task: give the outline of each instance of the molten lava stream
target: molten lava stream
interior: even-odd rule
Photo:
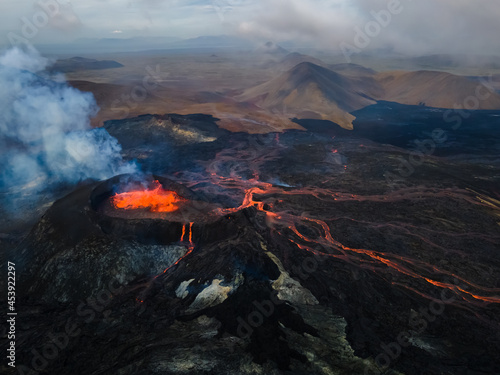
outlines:
[[[321,247],[334,248],[341,252],[344,255],[337,255],[314,250],[307,246],[302,245],[290,238],[289,241],[293,243],[301,249],[320,255],[336,258],[343,259],[352,264],[357,264],[363,268],[369,269],[375,272],[378,270],[372,266],[378,263],[409,277],[421,280],[441,289],[447,289],[458,295],[465,301],[469,303],[500,303],[500,297],[494,296],[481,295],[464,289],[470,287],[483,293],[496,293],[500,292],[500,288],[489,288],[480,286],[452,273],[423,262],[392,254],[387,254],[371,250],[352,248],[344,245],[333,239],[327,224],[318,220],[307,218],[301,218],[299,219],[315,222],[321,225],[325,232],[325,235],[317,240],[313,240],[300,233],[294,225],[286,225],[299,239],[307,243],[320,245]],[[463,283],[466,286],[462,287],[448,283],[438,281],[412,270],[407,267],[403,263],[414,266],[420,269],[424,272],[434,273],[438,273],[443,276],[451,277]],[[364,260],[359,257],[361,255],[368,256],[371,261]],[[419,292],[419,294],[428,298],[432,299],[432,297]],[[273,215],[278,219],[285,215]],[[387,258],[394,258],[398,260],[392,260]],[[407,289],[414,290],[412,287]]]
[[[164,274],[173,267],[178,264],[189,255],[193,252],[195,246],[193,242],[193,222],[191,222],[191,223],[183,225],[182,230],[180,241],[181,242],[187,242],[188,244],[188,251],[181,257],[175,262],[164,270],[162,274]],[[161,274],[158,274],[154,279],[158,278]]]
[[[192,222],[188,224],[183,225],[180,241],[183,242],[187,242],[189,243],[189,247],[194,247],[194,245],[192,241],[193,224],[195,224]]]
[[[347,262],[376,272],[383,270],[373,267],[378,264],[382,265],[403,275],[426,282],[436,287],[450,290],[469,303],[500,303],[500,297],[483,295],[465,290],[452,284],[438,281],[410,269],[405,265],[410,265],[426,273],[437,273],[443,276],[453,277],[467,286],[483,293],[500,293],[500,288],[489,288],[480,286],[448,271],[442,270],[430,264],[394,254],[388,254],[378,251],[353,248],[346,246],[334,239],[327,223],[321,220],[304,217],[299,217],[285,212],[280,214],[264,211],[264,202],[254,200],[254,194],[264,195],[269,194],[274,194],[281,190],[282,194],[304,194],[305,190],[290,192],[265,183],[247,189],[242,205],[238,209],[253,206],[264,212],[273,223],[282,225],[290,230],[303,242],[311,245],[315,244],[328,249],[335,249],[342,254],[334,254],[314,250],[309,246],[300,244],[287,236],[289,241],[293,243],[300,249],[320,255],[341,259]],[[295,222],[308,221],[317,225],[322,228],[322,232],[318,239],[312,239],[300,233],[296,227]],[[360,258],[365,255],[368,259]],[[313,195],[317,197],[317,191]]]
[[[176,211],[178,208],[178,204],[185,200],[173,191],[165,190],[159,181],[154,181],[154,189],[150,190],[138,190],[121,193],[118,193],[112,197],[112,202],[115,208],[129,210],[146,208],[153,212],[158,212],[163,213]]]
[[[364,201],[381,202],[400,201],[406,199],[424,199],[428,197],[453,197],[467,202],[486,206],[488,203],[480,202],[465,190],[410,188],[400,190],[390,194],[366,196],[359,196],[318,187],[311,187],[286,189],[258,180],[258,178],[246,179],[237,175],[238,166],[231,169],[228,177],[224,165],[225,160],[230,165],[235,163],[238,155],[230,155],[226,153],[216,155],[217,163],[210,164],[207,168],[208,175],[196,174],[194,181],[210,183],[234,193],[235,200],[240,194],[244,195],[242,203],[239,207],[233,208],[219,209],[214,213],[224,215],[252,206],[266,213],[268,222],[272,225],[287,228],[296,239],[291,238],[289,234],[276,230],[278,234],[285,237],[299,249],[323,256],[339,259],[377,273],[384,272],[396,272],[401,275],[415,279],[436,287],[449,290],[470,304],[495,303],[500,303],[500,296],[485,295],[492,293],[498,294],[500,289],[483,287],[450,272],[440,269],[433,265],[416,259],[372,250],[351,248],[334,239],[331,233],[329,225],[324,221],[291,214],[287,212],[278,213],[265,210],[265,195],[298,196],[310,196],[323,201]],[[295,223],[305,221],[315,224],[321,228],[322,232],[318,238],[313,239],[300,233]],[[247,161],[254,171],[254,176],[259,176],[259,166],[268,158],[262,157]],[[465,287],[458,287],[450,283],[438,281],[439,277],[449,277],[461,282]],[[432,299],[432,297],[413,288],[400,284],[426,298]],[[464,288],[474,288],[474,292],[465,290]],[[261,196],[259,200],[254,199],[255,194]],[[323,248],[323,252],[312,248]],[[272,152],[267,155],[271,160]],[[331,253],[332,249],[338,254]],[[269,208],[274,206],[268,203]]]
[[[180,242],[188,242],[188,251],[162,272],[143,284],[144,290],[141,291],[139,295],[136,299],[137,302],[142,303],[146,300],[146,296],[152,285],[155,280],[166,273],[172,268],[177,265],[194,251],[195,245],[193,242],[193,222],[183,225],[181,235]]]

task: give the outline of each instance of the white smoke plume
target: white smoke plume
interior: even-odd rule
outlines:
[[[121,147],[115,138],[111,137],[105,129],[91,129],[90,119],[98,110],[93,94],[81,92],[64,82],[57,82],[45,76],[43,71],[49,62],[33,49],[22,50],[15,48],[6,51],[0,58],[0,204],[5,205],[8,198],[12,198],[20,194],[24,196],[35,195],[58,184],[73,184],[86,179],[105,179],[120,173],[134,173],[138,167],[132,163],[125,163],[120,155]]]

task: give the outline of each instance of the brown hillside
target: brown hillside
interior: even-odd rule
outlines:
[[[323,67],[327,68],[327,64],[320,60],[311,56],[303,54],[297,52],[293,52],[284,57],[279,63],[279,68],[283,71],[287,71],[293,68],[299,64],[304,62],[308,62]]]
[[[348,113],[374,103],[373,96],[382,94],[375,80],[365,79],[355,79],[347,77],[309,62],[305,62],[298,65],[274,79],[265,83],[246,90],[237,100],[248,101],[270,110],[283,111],[286,107],[286,112],[297,117],[303,117],[325,119],[333,121],[346,128],[352,128],[352,121],[356,118]]]
[[[384,90],[384,94],[380,99],[397,102],[402,104],[417,105],[424,102],[426,106],[442,108],[454,108],[455,104],[464,107],[464,103],[469,96],[476,96],[476,90],[480,84],[466,77],[450,74],[445,72],[429,71],[423,71],[409,72],[397,71],[395,72],[386,72],[377,74],[375,77]],[[500,95],[492,93],[486,100],[479,100],[479,109],[500,109]],[[483,88],[479,93],[483,96],[487,91]]]

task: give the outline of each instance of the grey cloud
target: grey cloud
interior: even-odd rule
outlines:
[[[369,48],[393,48],[396,52],[413,53],[452,52],[468,52],[496,54],[500,46],[498,35],[499,28],[500,7],[495,0],[466,1],[462,0],[421,0],[417,1],[407,0],[400,0],[402,12],[391,15],[391,22],[381,30],[371,41]],[[363,30],[367,23],[374,20],[372,13],[387,10],[391,0],[326,0],[322,1],[302,0],[268,0],[256,2],[257,6],[253,12],[248,12],[242,7],[240,16],[239,30],[243,34],[274,38],[279,41],[296,39],[312,46],[334,50],[339,48],[339,44],[343,42],[352,44],[356,33],[353,28],[358,27]]]
[[[237,33],[256,39],[269,39],[275,41],[293,41],[304,46],[316,47],[338,52],[340,42],[352,43],[355,36],[354,27],[364,28],[369,21],[373,21],[372,11],[378,12],[387,9],[389,4],[398,0],[194,0],[187,1],[175,0],[90,0],[63,5],[65,1],[61,0],[59,15],[51,17],[49,26],[40,31],[32,41],[43,43],[56,36],[50,30],[76,30],[81,37],[109,37],[114,30],[122,30],[122,37],[131,37],[136,35],[191,37],[202,35],[232,34]],[[391,48],[398,52],[413,54],[440,52],[453,52],[495,54],[500,48],[500,40],[497,36],[499,29],[500,7],[497,0],[399,0],[404,10],[399,14],[393,15],[391,21],[371,42],[369,48]],[[30,20],[35,12],[20,1],[18,5],[0,3],[0,23],[19,34],[22,24],[19,20],[24,16]]]

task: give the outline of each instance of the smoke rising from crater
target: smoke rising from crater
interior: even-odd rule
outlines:
[[[48,63],[36,50],[30,49],[25,51],[15,48],[5,52],[0,58],[0,193],[12,195],[21,194],[25,197],[44,191],[58,184],[72,184],[87,179],[105,179],[120,173],[133,173],[137,169],[135,164],[125,163],[120,155],[121,147],[116,139],[112,137],[103,129],[91,129],[89,119],[99,111],[92,93],[85,93],[71,87],[65,82],[56,82],[43,72]]]

